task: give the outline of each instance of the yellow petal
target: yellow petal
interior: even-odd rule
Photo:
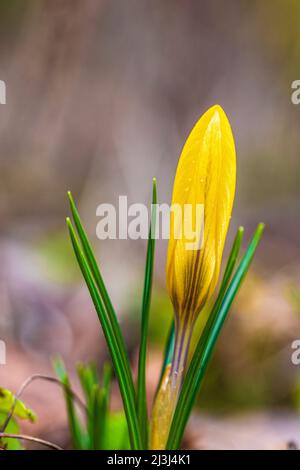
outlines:
[[[233,205],[236,177],[236,158],[234,142],[230,125],[226,115],[220,106],[215,105],[204,114],[195,125],[184,146],[180,157],[175,178],[173,190],[172,205],[179,205],[184,211],[184,205],[190,205],[194,208],[191,221],[194,229],[196,221],[196,204],[203,205],[204,211],[203,237],[201,249],[187,249],[187,244],[190,240],[185,235],[180,239],[175,239],[174,232],[178,234],[178,223],[183,230],[184,221],[177,218],[171,212],[170,229],[170,236],[167,260],[167,285],[176,313],[179,318],[187,317],[192,321],[204,304],[212,294],[216,286],[219,274],[223,250]]]

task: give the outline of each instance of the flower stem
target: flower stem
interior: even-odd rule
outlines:
[[[157,394],[152,413],[151,432],[151,438],[150,449],[161,450],[165,449],[174,413],[178,399],[181,387],[186,363],[189,349],[192,329],[184,324],[182,325],[177,322],[176,329],[176,335],[173,359],[171,364],[166,367],[160,388]]]

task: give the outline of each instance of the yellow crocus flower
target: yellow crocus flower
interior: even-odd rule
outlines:
[[[225,113],[219,105],[215,105],[206,111],[193,128],[183,148],[178,165],[173,188],[172,207],[183,209],[178,217],[178,211],[171,212],[169,240],[166,271],[168,291],[174,307],[176,336],[173,360],[171,365],[167,370],[156,398],[152,416],[151,448],[156,449],[164,449],[167,441],[170,426],[180,389],[194,323],[199,313],[215,290],[220,271],[223,250],[231,215],[235,192],[236,174],[236,158],[234,141],[230,125]],[[190,244],[191,240],[184,229],[187,217],[192,227],[192,232],[196,229],[196,239],[192,249]],[[196,207],[203,207],[203,218],[201,224],[197,224]],[[186,213],[186,207],[193,209]]]

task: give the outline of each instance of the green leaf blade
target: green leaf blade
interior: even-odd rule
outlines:
[[[155,177],[153,178],[152,201],[151,220],[147,248],[147,252],[145,270],[143,296],[142,307],[140,345],[138,368],[137,393],[137,409],[144,449],[147,449],[148,445],[148,420],[147,405],[146,382],[146,364],[147,342],[151,297],[153,276],[155,245],[156,219],[157,190]]]
[[[61,383],[64,385],[64,393],[67,411],[69,426],[72,442],[73,448],[76,450],[80,450],[85,448],[86,442],[86,433],[83,428],[77,415],[73,397],[70,391],[71,386],[69,378],[63,362],[61,359],[58,358],[53,361],[53,366],[56,374]]]
[[[117,342],[110,323],[106,315],[106,312],[91,273],[89,266],[81,249],[73,227],[69,218],[67,218],[67,224],[71,240],[75,255],[89,291],[97,313],[104,335],[111,357],[114,368],[118,381],[123,402],[124,410],[126,415],[132,448],[136,450],[141,449],[142,444],[138,420],[135,405],[135,396],[132,390],[131,384],[125,369]]]
[[[95,257],[93,249],[82,223],[74,200],[70,191],[69,190],[68,195],[72,215],[82,247],[84,256],[99,292],[110,322],[120,353],[125,371],[128,377],[131,389],[131,394],[134,394],[134,385],[128,356],[124,340],[116,313],[107,290],[105,284]]]
[[[110,388],[112,376],[112,371],[111,367],[106,363],[104,367],[103,378],[103,383],[102,387],[95,385],[93,391],[92,395],[91,418],[91,425],[92,433],[91,437],[92,447],[95,450],[100,450],[104,449],[105,441],[105,435],[107,432],[107,427],[109,416],[109,408]]]

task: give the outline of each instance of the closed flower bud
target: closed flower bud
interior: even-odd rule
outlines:
[[[179,160],[173,188],[172,205],[166,273],[168,290],[174,308],[176,337],[173,360],[167,376],[164,377],[163,388],[158,393],[153,412],[152,431],[152,447],[163,449],[166,443],[171,422],[180,389],[194,323],[201,310],[212,295],[216,287],[220,271],[222,256],[233,205],[236,179],[236,158],[234,140],[229,122],[222,108],[216,104],[206,112],[195,125],[184,146]],[[159,402],[163,402],[168,422],[164,418],[160,426],[161,412],[157,413],[156,410],[162,410]],[[169,406],[166,410],[166,396]]]

